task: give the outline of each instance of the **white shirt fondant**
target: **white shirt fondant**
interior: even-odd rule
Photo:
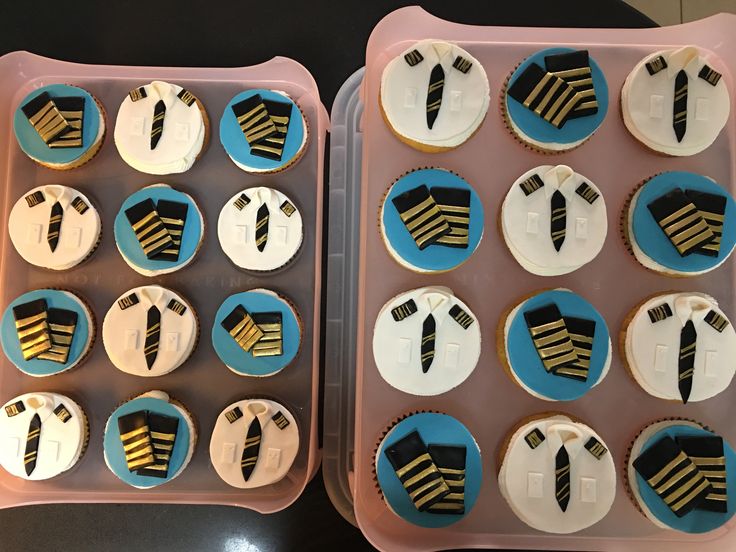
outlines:
[[[530,170],[515,181],[505,198],[502,209],[503,235],[510,250],[518,262],[528,271],[538,275],[551,276],[569,273],[592,261],[602,249],[607,233],[607,219],[605,202],[599,189],[587,178],[573,171],[570,167],[563,165],[543,165]],[[562,193],[566,201],[566,237],[559,251],[555,250],[551,237],[551,196],[557,189]],[[535,174],[541,177],[545,185],[527,196],[519,184]],[[575,191],[584,182],[600,196],[591,204]]]
[[[579,531],[601,520],[609,511],[614,501],[616,489],[616,468],[610,451],[597,458],[584,447],[592,436],[607,448],[601,437],[585,424],[573,422],[565,416],[560,415],[527,423],[514,433],[507,448],[499,474],[499,484],[501,492],[516,515],[523,521],[532,527],[546,532],[563,534]],[[570,496],[566,511],[562,511],[555,497],[555,456],[564,442],[570,464]],[[533,450],[524,437],[535,429],[539,429],[546,439]]]
[[[455,147],[469,138],[482,123],[489,105],[489,84],[483,65],[463,49],[454,44],[433,40],[425,40],[415,44],[391,61],[383,71],[381,86],[381,104],[388,120],[396,132],[414,141],[440,147]],[[428,88],[431,71],[437,63],[442,65],[444,76],[442,103],[432,129],[428,128],[426,110]],[[472,63],[470,70],[465,74],[452,66],[458,55]],[[412,67],[408,64],[404,55],[416,49],[424,59]]]
[[[29,393],[10,400],[0,409],[0,465],[14,476],[36,481],[52,478],[71,468],[77,461],[83,451],[86,437],[86,421],[81,408],[68,397],[52,393]],[[41,422],[40,440],[38,448],[36,465],[30,476],[26,474],[24,460],[27,436],[31,419],[38,412]],[[10,417],[4,408],[19,401],[23,403],[25,411]],[[72,417],[65,423],[53,412],[60,403],[64,405]]]
[[[725,125],[730,112],[730,99],[725,79],[721,78],[715,86],[697,75],[705,64],[717,71],[721,71],[720,64],[709,56],[704,56],[695,46],[686,46],[678,49],[658,51],[640,61],[626,79],[622,92],[622,103],[624,122],[631,133],[650,148],[670,155],[683,156],[696,154],[711,145]],[[688,77],[686,131],[681,142],[678,142],[672,125],[675,81],[676,74],[683,69]],[[665,59],[668,66],[651,76],[646,68],[646,64],[660,56]]]
[[[218,416],[210,443],[210,458],[219,476],[229,485],[239,488],[255,488],[276,483],[285,477],[291,467],[298,451],[299,443],[299,434],[296,422],[293,416],[285,407],[274,401],[263,399],[244,400],[231,404]],[[261,426],[261,440],[257,464],[246,482],[241,467],[241,459],[248,428],[256,416]],[[224,415],[235,407],[239,408],[244,415],[232,423]],[[279,412],[288,420],[289,424],[281,430],[271,418]]]
[[[250,270],[267,271],[278,269],[289,261],[298,251],[303,241],[303,224],[301,214],[291,200],[284,194],[274,189],[266,187],[255,187],[243,190],[231,197],[222,209],[218,221],[218,238],[224,252],[236,266]],[[269,212],[268,238],[264,250],[260,252],[256,246],[255,233],[257,211],[263,204],[267,205]],[[244,193],[250,201],[241,211],[233,204]],[[289,216],[280,208],[287,200],[296,210]]]
[[[436,286],[416,289],[401,294],[388,302],[381,310],[375,324],[373,338],[373,354],[378,369],[384,379],[392,386],[407,393],[425,396],[441,394],[461,384],[474,370],[479,358],[481,345],[480,323],[468,306],[457,298],[449,288]],[[421,366],[421,347],[423,322],[430,312],[435,319],[435,355],[428,371],[424,373]],[[397,322],[390,311],[411,299],[416,303],[417,312]],[[474,319],[466,330],[448,312],[456,304]]]
[[[97,245],[101,229],[100,216],[87,197],[72,188],[60,185],[47,185],[32,189],[16,202],[10,214],[8,228],[11,240],[16,249],[23,259],[34,265],[55,270],[69,269],[83,261]],[[63,214],[58,244],[53,252],[49,246],[47,239],[51,208],[58,200],[63,210]],[[31,208],[25,198],[38,191],[43,193],[45,200]],[[70,203],[77,197],[81,198],[89,207],[82,215]]]
[[[112,363],[121,371],[139,376],[150,377],[163,375],[172,371],[181,365],[190,355],[197,341],[198,329],[197,319],[190,304],[179,295],[168,289],[154,285],[135,288],[126,292],[117,299],[105,316],[102,331],[105,349]],[[144,346],[146,334],[147,312],[152,305],[156,306],[161,314],[160,341],[157,355],[150,371],[147,366],[144,354]],[[139,303],[122,310],[117,301],[133,293],[138,297]],[[187,307],[182,316],[167,307],[171,299],[175,299]]]
[[[184,172],[191,167],[204,146],[205,126],[202,113],[197,102],[189,106],[176,96],[183,87],[160,81],[156,81],[144,86],[146,97],[133,102],[129,95],[125,97],[119,109],[114,132],[115,143],[123,160],[137,170],[150,174],[161,175]],[[162,99],[166,107],[163,129],[159,140],[155,148],[151,150],[151,130],[155,104]]]
[[[678,385],[678,368],[681,331],[686,322],[692,319],[697,334],[692,387],[688,402],[696,402],[710,398],[725,390],[730,384],[736,370],[732,361],[736,356],[736,332],[730,322],[721,333],[703,320],[711,309],[727,320],[714,298],[700,293],[676,293],[657,296],[649,300],[638,309],[626,330],[625,345],[627,360],[635,378],[645,391],[656,397],[669,400],[682,401]],[[673,315],[652,324],[647,311],[663,304],[669,305]]]

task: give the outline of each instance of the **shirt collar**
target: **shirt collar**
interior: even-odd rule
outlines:
[[[251,400],[245,408],[245,415],[249,420],[248,425],[254,418],[258,418],[262,429],[270,422],[272,409],[268,403],[257,400]]]
[[[146,86],[146,90],[149,95],[157,101],[162,98],[167,109],[171,108],[173,104],[177,99],[177,93],[171,84],[161,81],[153,81],[152,83]]]
[[[446,316],[449,310],[452,296],[445,292],[436,288],[431,288],[430,290],[425,292],[419,296],[417,300],[421,306],[432,314],[438,325],[442,322]]]
[[[63,186],[55,185],[44,186],[43,192],[45,197],[48,198],[51,206],[58,201],[64,211],[67,209],[72,199],[72,192],[70,189]]]
[[[257,199],[261,204],[265,204],[274,209],[280,207],[277,195],[275,191],[269,188],[265,187],[258,187],[252,195],[251,199],[253,200]]]
[[[694,295],[688,295],[684,296],[679,296],[674,299],[674,309],[677,316],[683,325],[689,320],[693,321],[694,326],[698,327],[707,314],[711,309],[711,305],[707,300],[700,296]]]
[[[698,49],[693,46],[685,46],[670,53],[666,60],[667,64],[667,74],[670,79],[674,79],[676,75],[680,70],[684,69],[689,76],[695,78],[700,68],[700,58]]]
[[[555,191],[559,190],[567,199],[572,199],[572,194],[574,191],[574,172],[569,166],[563,165],[558,165],[553,167],[543,174],[542,179],[545,185],[544,190],[546,198],[549,199]]]
[[[444,70],[449,70],[454,62],[453,51],[454,53],[454,45],[440,41],[434,41],[427,44],[426,49],[425,56],[431,63],[432,67],[438,63],[442,65]]]
[[[141,304],[147,309],[154,304],[162,313],[167,304],[168,294],[164,288],[159,286],[152,286],[145,288],[138,293]]]
[[[27,398],[24,402],[25,407],[29,410],[39,414],[39,417],[42,423],[46,421],[53,413],[54,409],[54,401],[52,397],[44,394],[37,394]]]
[[[560,421],[553,421],[547,426],[546,433],[546,441],[549,453],[554,458],[562,445],[564,444],[570,460],[572,461],[578,454],[584,446],[584,435],[582,431],[574,425]]]

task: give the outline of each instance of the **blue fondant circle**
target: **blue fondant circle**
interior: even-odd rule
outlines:
[[[397,424],[384,440],[376,462],[377,478],[385,499],[395,513],[405,520],[422,527],[431,528],[446,527],[464,518],[472,510],[480,491],[482,480],[482,465],[479,447],[471,434],[463,424],[451,416],[437,413],[420,413],[411,416]],[[392,444],[415,430],[419,432],[425,444],[436,444],[466,446],[465,488],[464,492],[465,504],[465,511],[464,515],[436,514],[417,510],[383,451]]]
[[[128,484],[133,486],[148,487],[158,486],[171,480],[183,466],[188,454],[191,437],[186,418],[179,409],[165,400],[149,397],[140,397],[125,403],[117,408],[112,414],[106,426],[104,438],[104,452],[107,463],[115,475]],[[170,460],[167,478],[162,478],[138,475],[128,469],[118,427],[118,418],[139,411],[147,411],[178,418],[179,422],[175,441]]]
[[[220,122],[220,140],[228,155],[240,164],[257,170],[266,171],[278,169],[288,164],[300,152],[306,131],[304,121],[301,111],[291,99],[283,94],[268,89],[250,89],[236,95],[226,106]],[[232,106],[257,94],[265,100],[284,102],[292,104],[291,116],[281,160],[274,160],[251,154],[249,145],[233,111]]]
[[[646,255],[661,265],[680,272],[699,272],[711,269],[728,257],[736,244],[736,204],[730,194],[722,187],[709,178],[695,173],[676,171],[663,173],[652,178],[642,187],[636,201],[632,216],[633,233],[636,243]],[[649,203],[678,187],[684,190],[691,189],[727,197],[726,209],[720,250],[717,257],[695,254],[681,257],[675,248],[657,223],[648,208]]]
[[[510,325],[506,342],[508,360],[516,376],[530,389],[552,400],[567,401],[578,399],[593,387],[600,377],[608,357],[610,335],[604,319],[593,306],[577,294],[563,290],[553,290],[540,293],[525,301],[517,311]],[[563,316],[572,316],[595,321],[596,325],[588,377],[586,381],[580,381],[547,373],[536,350],[524,318],[524,313],[552,303],[556,304]]]
[[[598,112],[594,115],[568,120],[562,128],[558,129],[511,97],[506,93],[506,107],[509,116],[516,126],[528,136],[536,141],[544,143],[558,143],[565,144],[577,142],[588,137],[599,127],[606,115],[609,102],[607,82],[601,68],[590,55],[589,60],[598,108]],[[540,51],[525,59],[513,73],[509,80],[508,87],[510,87],[528,66],[535,63],[545,69],[545,56],[572,52],[577,50],[566,48],[549,48]]]
[[[290,305],[280,298],[276,296],[254,290],[235,294],[225,300],[216,313],[212,331],[212,341],[215,351],[222,362],[240,374],[252,376],[269,376],[277,373],[293,361],[299,351],[301,334],[298,320]],[[255,357],[250,353],[244,351],[221,325],[222,320],[228,316],[237,305],[241,305],[250,313],[273,312],[280,312],[282,316],[282,355],[266,357]]]
[[[79,360],[86,351],[86,344],[91,330],[89,326],[87,311],[80,301],[64,292],[58,290],[40,289],[23,294],[10,303],[3,315],[1,325],[1,340],[3,350],[10,361],[23,372],[33,376],[48,376],[60,373]],[[38,299],[45,299],[49,308],[59,308],[73,311],[77,313],[78,319],[67,363],[63,364],[47,360],[33,359],[28,361],[24,360],[15,328],[15,322],[12,309],[18,305]]]
[[[99,131],[101,114],[96,102],[90,93],[80,88],[62,84],[53,84],[36,89],[25,97],[20,103],[15,111],[13,121],[15,134],[19,145],[26,154],[45,163],[58,164],[66,164],[76,160],[89,150],[90,146],[94,143]],[[56,97],[76,97],[83,96],[85,100],[83,119],[82,140],[83,147],[73,148],[50,148],[41,138],[22,111],[21,107],[44,92],[48,92],[52,99]]]
[[[636,473],[636,478],[641,499],[655,517],[663,523],[677,530],[689,533],[704,533],[719,528],[732,518],[736,510],[736,454],[729,444],[724,440],[724,454],[726,461],[727,485],[727,513],[721,513],[694,509],[681,518],[676,516],[664,502],[648,484],[640,474]],[[662,438],[668,436],[672,438],[681,437],[697,437],[712,436],[712,433],[704,429],[675,423],[657,432],[648,439],[641,451],[643,453]]]
[[[387,240],[396,253],[405,261],[418,268],[430,271],[443,271],[450,270],[464,263],[473,253],[479,244],[483,234],[484,211],[480,198],[470,184],[460,177],[445,169],[418,169],[402,177],[393,184],[385,200],[382,215],[383,226]],[[468,248],[460,248],[432,245],[421,251],[403,223],[392,201],[396,196],[424,184],[429,188],[437,186],[466,190],[470,190],[470,219]]]
[[[114,230],[116,244],[123,255],[136,266],[146,270],[154,271],[173,268],[183,265],[194,256],[202,238],[202,225],[196,204],[189,196],[168,186],[151,186],[134,193],[125,200],[115,219]],[[182,237],[179,259],[175,262],[148,259],[142,249],[126,216],[125,210],[146,199],[151,199],[155,203],[162,199],[176,202],[185,203],[189,206]]]

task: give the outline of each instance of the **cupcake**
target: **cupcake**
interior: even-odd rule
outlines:
[[[262,89],[252,89],[237,94],[226,106],[220,122],[220,140],[226,152],[237,167],[249,173],[260,174],[280,172],[295,164],[301,157],[306,149],[309,135],[306,120],[299,107],[289,95],[281,91]]]
[[[189,91],[178,85],[160,81],[154,81],[130,91],[123,101],[118,111],[114,133],[115,144],[121,157],[128,165],[141,172],[154,175],[165,175],[185,172],[190,169],[206,148],[209,136],[209,120],[203,104]]]
[[[222,480],[234,488],[251,489],[274,484],[286,477],[296,457],[299,447],[299,432],[296,420],[290,411],[283,405],[273,400],[259,398],[240,400],[226,407],[217,418],[211,437],[209,450],[211,463]]]
[[[440,528],[454,524],[469,515],[478,497],[482,482],[482,465],[480,449],[473,436],[461,422],[446,414],[424,412],[413,414],[402,419],[389,428],[379,443],[375,456],[375,469],[377,482],[384,501],[390,510],[407,522],[426,528]]]
[[[469,259],[480,243],[483,235],[484,210],[479,197],[471,185],[459,176],[444,169],[431,168],[411,171],[395,181],[388,191],[381,206],[379,217],[381,236],[392,258],[402,266],[418,273],[436,273],[449,271],[459,266]]]
[[[685,403],[703,401],[723,392],[730,384],[736,370],[736,366],[727,359],[736,358],[736,332],[714,298],[702,293],[686,292],[670,292],[649,297],[634,308],[625,318],[620,338],[620,344],[629,374],[649,394],[658,398]]]
[[[479,359],[481,347],[481,330],[477,318],[466,304],[454,295],[453,291],[447,287],[434,286],[420,288],[401,293],[387,302],[381,309],[376,320],[373,333],[373,354],[377,369],[385,381],[395,388],[409,394],[422,396],[437,395],[449,391],[462,383],[471,375]]]
[[[263,272],[274,271],[287,265],[296,255],[302,245],[304,234],[302,215],[292,201],[284,194],[274,189],[266,187],[252,187],[237,193],[227,201],[220,212],[217,229],[220,246],[231,261],[238,267],[246,270]]]
[[[3,444],[0,448],[0,465],[13,476],[31,481],[39,481],[53,478],[69,470],[76,465],[86,450],[89,438],[89,429],[87,417],[81,407],[70,398],[61,394],[46,392],[34,392],[21,395],[6,402],[0,411],[0,436]]]
[[[52,376],[71,369],[79,365],[86,359],[92,348],[95,338],[96,328],[94,315],[87,303],[73,292],[59,289],[39,289],[24,294],[12,301],[8,306],[2,316],[2,332],[0,338],[5,355],[19,370],[28,375],[36,377]]]
[[[16,139],[22,151],[35,162],[47,168],[58,170],[67,170],[79,167],[93,158],[99,150],[104,140],[106,128],[104,115],[101,105],[95,97],[84,89],[74,86],[62,84],[51,84],[37,89],[25,96],[14,113],[13,124]]]
[[[202,244],[205,226],[203,215],[192,197],[165,184],[156,184],[144,188],[128,197],[123,204],[115,219],[114,228],[116,246],[127,264],[137,272],[145,276],[157,276],[174,272],[183,268],[193,261]]]
[[[302,337],[302,323],[295,306],[287,299],[274,291],[258,288],[232,295],[225,300],[216,313],[212,331],[212,344],[219,358],[230,370],[239,375],[260,377],[271,376],[279,372],[294,361],[300,349]]]
[[[622,214],[621,226],[625,243],[637,261],[644,267],[661,274],[679,277],[702,275],[720,266],[730,255],[736,244],[736,204],[726,189],[708,177],[688,172],[664,172],[647,180],[637,188],[624,207]]]
[[[190,357],[197,345],[199,336],[199,328],[198,319],[191,304],[179,294],[169,289],[156,285],[149,285],[132,289],[122,294],[109,309],[103,321],[102,333],[103,343],[108,356],[115,367],[122,371],[133,375],[145,377],[154,377],[167,374],[178,368]]]
[[[426,152],[441,152],[456,148],[464,143],[475,134],[485,118],[489,104],[489,85],[487,76],[482,64],[468,52],[456,44],[435,40],[424,40],[414,44],[388,63],[382,73],[380,91],[380,108],[387,125],[398,139],[416,149]]]
[[[653,422],[643,428],[634,439],[627,454],[625,465],[625,480],[628,493],[638,510],[657,527],[695,534],[708,532],[720,528],[730,520],[736,511],[736,480],[731,472],[736,471],[736,453],[723,438],[698,422],[676,418]]]
[[[502,204],[499,226],[506,245],[518,263],[530,273],[542,276],[556,276],[572,272],[592,261],[602,249],[607,233],[607,222],[606,207],[601,191],[590,179],[575,172],[566,165],[543,165],[526,172],[513,183]]]
[[[534,293],[518,302],[502,316],[497,331],[497,353],[507,375],[518,385],[533,396],[550,401],[569,401],[578,399],[601,382],[608,372],[611,364],[611,341],[607,325],[598,311],[583,298],[567,289],[558,288]]]
[[[508,129],[523,144],[539,152],[553,154],[568,151],[582,145],[601,125],[608,109],[608,87],[603,72],[587,50],[575,50],[567,48],[549,48],[537,52],[526,58],[511,74],[503,91],[501,105]]]
[[[154,390],[140,395],[123,403],[112,413],[106,424],[104,432],[104,457],[106,465],[122,482],[139,489],[147,489],[159,486],[172,480],[182,473],[191,460],[197,440],[197,432],[191,415],[183,405],[164,392]]]
[[[613,504],[616,492],[616,470],[612,456],[602,438],[591,428],[577,419],[562,413],[545,413],[523,419],[507,436],[499,453],[498,472],[499,490],[513,512],[524,523],[535,529],[549,533],[568,534],[580,531],[597,523],[607,515]]]
[[[721,78],[723,63],[711,53],[706,53],[692,45],[678,48],[658,51],[648,55],[638,63],[627,77],[621,91],[621,102],[623,121],[632,136],[653,151],[670,156],[688,156],[696,154],[708,148],[716,139],[728,120],[731,102],[725,80]]]
[[[100,243],[102,226],[99,213],[86,196],[75,189],[60,185],[47,185],[34,188],[15,203],[11,211],[8,223],[8,232],[15,249],[24,260],[35,266],[52,270],[66,270],[74,267],[90,257]]]

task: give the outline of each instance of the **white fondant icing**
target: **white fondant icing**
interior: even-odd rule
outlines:
[[[457,45],[433,40],[423,40],[413,45],[388,63],[382,74],[380,97],[383,110],[390,125],[397,134],[415,142],[441,148],[453,148],[465,142],[481,125],[488,109],[489,101],[489,83],[484,69],[481,63]],[[428,128],[426,112],[427,94],[431,71],[438,62],[442,65],[444,73],[444,86],[442,102],[432,129]],[[425,59],[412,67],[405,61],[404,55],[416,49]],[[465,74],[452,66],[458,55],[472,63],[470,70]]]
[[[552,533],[566,534],[579,531],[600,521],[609,511],[614,501],[616,489],[616,470],[610,450],[598,459],[583,447],[590,437],[594,437],[608,448],[600,436],[587,425],[573,421],[565,415],[556,415],[527,423],[513,433],[502,460],[498,478],[500,492],[518,518],[535,529]],[[555,499],[555,455],[564,442],[570,461],[570,498],[566,511],[562,511]],[[533,450],[523,438],[535,428],[540,430],[545,437],[544,441]],[[529,473],[543,474],[535,479],[534,485],[541,485],[541,490],[530,486]],[[590,479],[595,481],[591,491]],[[596,499],[592,502],[591,495]]]
[[[149,174],[162,175],[185,172],[191,167],[203,148],[206,131],[205,118],[197,101],[189,107],[176,96],[183,87],[160,81],[155,81],[144,86],[147,96],[134,102],[127,94],[119,109],[114,134],[114,139],[119,153],[125,162],[137,170]],[[163,100],[166,106],[163,130],[155,149],[150,148],[150,131],[153,118],[154,107],[159,100]],[[186,128],[186,139],[183,138],[182,128]]]
[[[86,196],[74,189],[60,185],[47,185],[34,188],[17,200],[11,211],[8,224],[10,238],[21,257],[32,265],[54,270],[65,270],[75,266],[87,258],[97,245],[101,230],[101,220],[97,211]],[[56,249],[52,252],[47,241],[47,235],[51,209],[56,200],[62,205],[63,213],[59,241]],[[29,206],[25,198],[31,194],[41,191],[46,199],[33,207]],[[77,197],[81,198],[89,207],[84,214],[80,214],[70,203]]]
[[[564,165],[543,165],[526,172],[515,181],[506,196],[502,206],[502,232],[509,250],[522,267],[534,274],[544,276],[555,276],[569,273],[583,266],[594,259],[602,249],[607,233],[607,221],[605,201],[601,192],[593,182]],[[551,196],[557,189],[565,196],[566,208],[566,237],[559,251],[554,248],[550,231],[551,210],[550,206]],[[519,184],[535,174],[542,178],[545,185],[527,196]],[[599,196],[591,205],[583,198],[575,190],[585,181]]]
[[[103,344],[112,363],[123,372],[145,377],[153,377],[166,374],[176,369],[188,359],[196,345],[198,334],[198,321],[190,303],[180,295],[166,288],[152,285],[139,287],[127,291],[117,298],[105,316],[102,329]],[[156,305],[161,314],[160,341],[157,355],[151,369],[148,369],[143,351],[147,321],[147,312],[151,305]],[[133,293],[138,297],[139,303],[122,310],[117,301]],[[167,307],[171,299],[175,299],[187,307],[182,316]],[[171,335],[175,336],[175,347],[171,343]],[[120,339],[121,334],[125,336],[124,340]]]
[[[544,474],[537,472],[529,472],[527,479],[527,496],[530,498],[543,498],[544,494],[543,487],[544,489]]]
[[[708,351],[715,352],[722,358],[736,358],[736,332],[730,323],[720,334],[703,319],[711,309],[727,319],[714,298],[702,293],[685,292],[663,294],[648,300],[638,308],[625,332],[625,349],[627,362],[634,378],[645,391],[658,398],[680,401],[681,397],[678,387],[678,364],[681,329],[688,319],[692,319],[697,335],[692,386],[688,402],[696,402],[710,398],[727,389],[736,371],[736,367],[731,363],[722,363],[714,370],[707,369]],[[674,315],[652,324],[647,311],[665,303],[669,305]]]
[[[274,189],[266,187],[254,187],[240,191],[230,198],[221,210],[218,221],[218,238],[222,249],[235,265],[248,270],[261,271],[275,270],[283,266],[293,258],[301,247],[303,239],[303,223],[301,215],[295,204],[284,194]],[[263,251],[258,250],[255,241],[255,231],[257,211],[262,204],[267,204],[269,212],[269,236]],[[242,210],[238,210],[234,203],[243,193],[251,200]],[[281,205],[286,201],[290,202],[296,210],[288,217],[281,209]]]
[[[376,365],[383,378],[393,387],[410,394],[425,396],[441,394],[461,384],[474,370],[480,355],[481,334],[479,321],[467,305],[457,298],[449,288],[436,286],[408,290],[388,301],[380,311],[375,324],[373,336],[373,353]],[[423,322],[430,312],[435,319],[435,357],[428,371],[424,373],[421,366],[421,343]],[[415,301],[418,311],[397,323],[394,319],[391,310],[411,299]],[[475,320],[466,330],[449,315],[449,309],[456,304]]]
[[[673,156],[687,156],[695,154],[709,147],[715,140],[728,119],[730,108],[729,91],[723,78],[714,86],[697,75],[705,64],[717,71],[722,71],[720,62],[712,55],[692,46],[686,46],[677,49],[663,50],[652,53],[640,61],[627,77],[621,92],[622,113],[625,125],[632,135],[651,149]],[[688,77],[687,113],[686,130],[682,141],[678,142],[672,126],[672,111],[676,74],[683,69]],[[646,63],[653,60],[662,55],[668,66],[651,76],[646,68]],[[706,100],[707,106],[703,105],[698,99]]]
[[[210,442],[210,458],[217,474],[228,484],[237,488],[249,489],[274,484],[286,476],[296,457],[299,446],[299,433],[296,421],[290,411],[276,401],[264,399],[245,399],[227,406],[217,418]],[[248,428],[256,416],[261,426],[261,441],[257,463],[248,480],[245,481],[240,463]],[[231,424],[224,414],[235,407],[239,408],[244,415]],[[280,429],[271,418],[280,411],[289,423],[285,428]],[[231,456],[224,454],[223,446],[232,447],[235,461],[225,461]]]
[[[554,151],[565,151],[574,149],[587,140],[589,136],[580,140],[563,143],[551,142],[545,142],[537,140],[527,134],[515,123],[511,117],[507,117],[507,121],[512,128],[513,132],[521,138],[525,142],[543,150]]]
[[[9,400],[0,410],[0,441],[4,446],[0,448],[0,465],[14,476],[33,481],[45,480],[59,475],[74,466],[80,458],[85,446],[87,432],[85,414],[80,406],[66,396],[54,393],[28,393]],[[37,412],[41,421],[41,428],[36,465],[30,476],[26,474],[24,460],[26,438],[31,420]],[[10,418],[5,410],[6,406],[14,404],[19,401],[23,402],[25,410]],[[62,403],[72,416],[66,423],[62,422],[53,411]]]

